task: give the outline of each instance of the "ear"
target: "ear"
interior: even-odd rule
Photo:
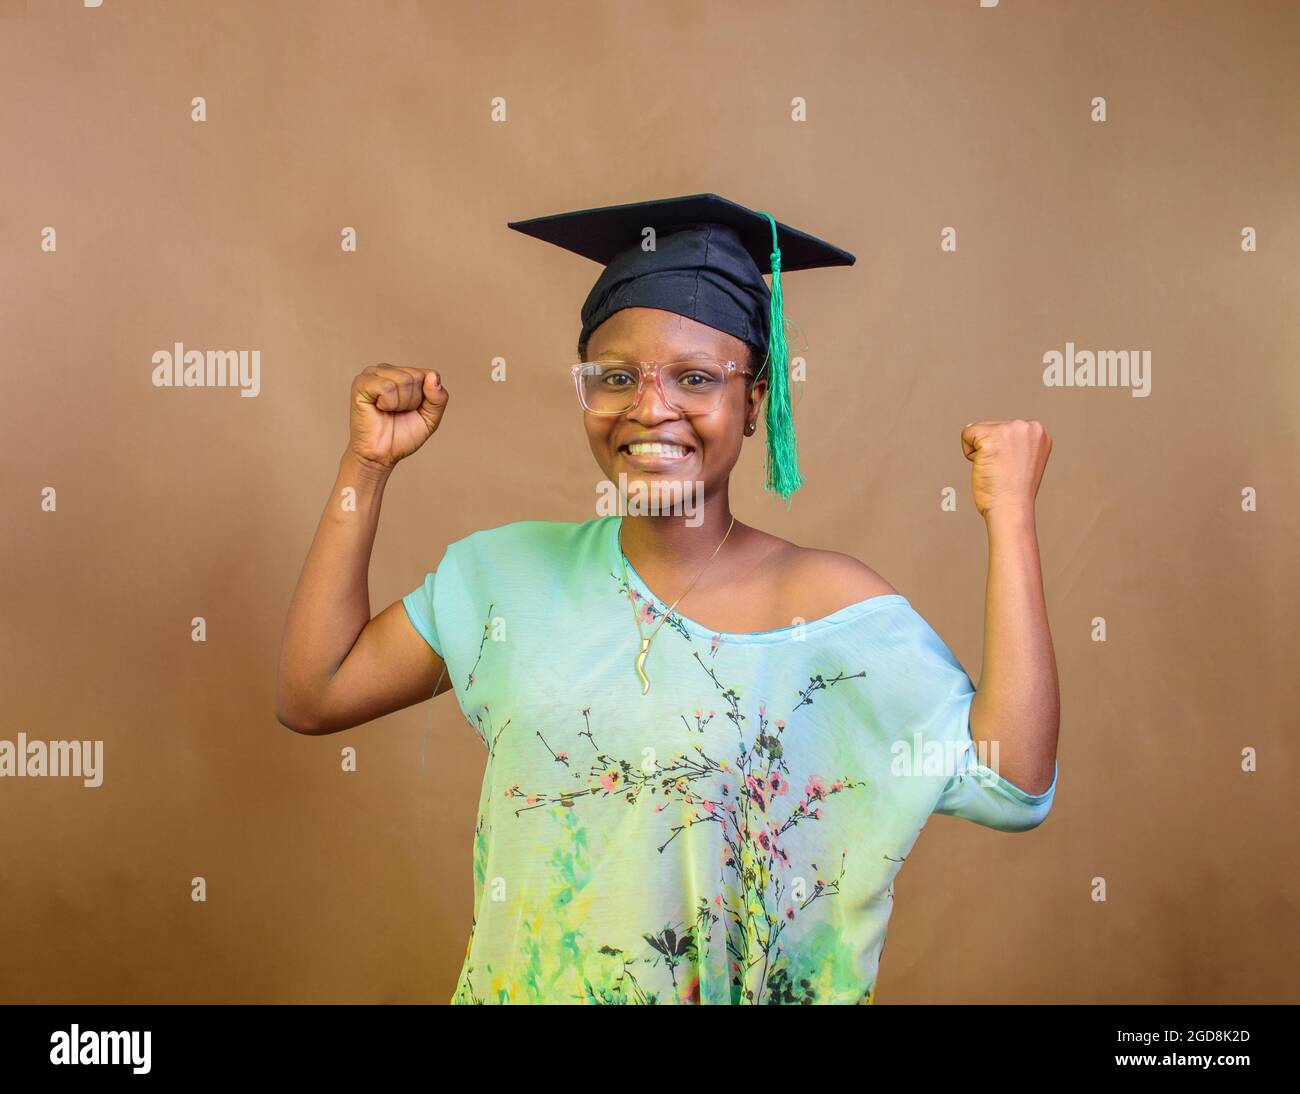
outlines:
[[[761,417],[760,410],[767,391],[768,382],[765,376],[750,383],[746,401],[746,422],[754,421],[756,432],[758,422]]]

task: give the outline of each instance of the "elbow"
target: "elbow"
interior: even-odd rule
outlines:
[[[321,683],[282,664],[276,674],[273,713],[280,724],[298,734],[312,736],[330,732],[339,727],[331,725],[328,715],[328,681]]]
[[[319,733],[321,728],[317,720],[304,716],[300,711],[288,710],[277,704],[275,711],[275,717],[280,724],[296,733],[304,735],[315,735]]]
[[[326,729],[317,711],[313,710],[311,706],[287,694],[281,686],[277,691],[274,712],[277,722],[298,734],[307,735],[318,735]]]

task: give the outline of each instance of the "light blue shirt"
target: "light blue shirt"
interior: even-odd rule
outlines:
[[[449,545],[436,570],[402,600],[413,626],[445,661],[461,711],[488,750],[474,848],[475,922],[452,1002],[723,1003],[871,1003],[893,898],[893,880],[930,814],[945,813],[1009,833],[1032,829],[1049,814],[1057,784],[1029,795],[980,762],[968,725],[974,685],[946,645],[900,593],[874,596],[815,620],[768,632],[717,634],[676,612],[658,629],[645,664],[650,690],[644,695],[634,667],[640,644],[633,607],[648,637],[666,609],[629,565],[625,585],[617,515],[581,522],[521,521],[474,533]]]

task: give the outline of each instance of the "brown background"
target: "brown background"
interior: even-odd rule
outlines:
[[[854,553],[904,592],[979,681],[986,545],[958,435],[973,418],[1039,418],[1056,442],[1039,501],[1039,530],[1064,703],[1055,811],[1039,830],[1013,836],[937,817],[900,878],[878,1001],[1298,1001],[1296,784],[1298,215],[1300,14],[1292,3],[773,3],[196,3],[0,0],[0,301],[5,367],[2,737],[103,739],[106,784],[92,791],[69,779],[0,780],[0,996],[6,1001],[446,1001],[470,928],[470,843],[483,751],[449,695],[338,736],[302,738],[272,717],[274,669],[286,606],[346,439],[348,383],[378,360],[441,368],[454,398],[442,431],[390,483],[371,571],[375,612],[415,586],[453,538],[520,518],[588,519],[597,478],[566,372],[596,266],[506,230],[506,220],[616,202],[714,190],[847,247],[857,267],[791,275],[785,292],[810,367],[797,412],[807,485],[788,512],[761,489],[761,446],[749,445],[732,488],[738,517],[800,542]],[[180,340],[192,348],[260,349],[263,393],[153,388],[151,354]],[[1153,392],[1043,387],[1041,357],[1065,346],[1153,351]],[[342,746],[359,748],[359,773],[339,772]],[[339,251],[342,226],[358,228],[359,253]],[[939,252],[942,227],[958,228],[958,253]],[[939,511],[942,487],[958,488],[959,512]],[[508,383],[488,379],[493,356],[509,361]],[[1259,230],[1258,254],[1239,248],[1244,225]],[[58,253],[39,250],[44,225],[58,229]],[[1259,772],[1239,770],[1245,746],[1259,749]],[[207,97],[208,121],[190,121],[192,96]],[[44,486],[58,489],[57,514],[39,510]],[[1095,95],[1107,97],[1109,121],[1089,121]],[[1258,489],[1259,512],[1240,511],[1244,486]],[[208,619],[208,642],[190,641],[193,616]],[[490,121],[492,97],[507,98],[508,122]],[[207,878],[208,902],[190,901],[193,876]],[[808,99],[808,121],[790,121],[792,97]],[[1109,641],[1090,641],[1093,617],[1107,618]]]

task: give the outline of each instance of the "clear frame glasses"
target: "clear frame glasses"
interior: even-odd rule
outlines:
[[[747,371],[732,361],[700,355],[663,362],[643,362],[618,359],[585,362],[571,367],[581,406],[589,413],[600,415],[622,415],[638,404],[648,377],[653,380],[666,404],[674,409],[686,414],[705,414],[717,409],[729,379],[735,375],[746,375]]]

